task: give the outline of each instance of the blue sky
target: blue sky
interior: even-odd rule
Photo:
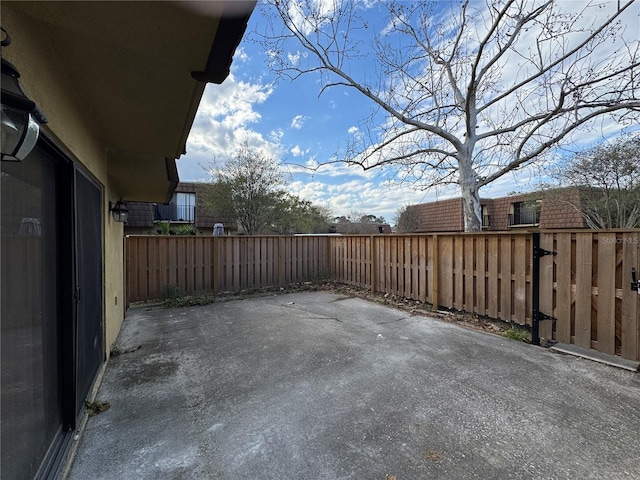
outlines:
[[[278,80],[268,67],[266,50],[255,39],[253,32],[262,28],[265,20],[258,5],[252,16],[244,38],[236,52],[230,75],[223,84],[207,86],[187,144],[187,153],[176,162],[181,181],[205,181],[211,179],[206,170],[216,161],[225,161],[243,141],[281,161],[288,178],[286,187],[291,193],[329,208],[335,216],[358,213],[382,216],[392,223],[401,206],[459,196],[456,187],[442,188],[437,191],[418,191],[410,185],[399,185],[389,181],[390,170],[364,170],[359,167],[333,163],[313,171],[303,167],[328,162],[354,136],[361,134],[360,121],[370,113],[371,101],[355,91],[337,87],[328,89],[321,96],[318,76],[306,75],[294,81]],[[516,175],[508,174],[480,192],[483,197],[499,197],[515,191],[528,191],[536,186],[538,170],[526,169]],[[379,12],[375,7],[365,10],[375,28],[382,29]],[[367,59],[364,60],[357,68],[367,68]]]

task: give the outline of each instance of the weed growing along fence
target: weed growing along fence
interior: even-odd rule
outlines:
[[[221,237],[129,236],[126,242],[128,302],[134,302],[161,298],[163,289],[173,285],[181,294],[234,292],[325,279],[426,302],[441,307],[455,309],[523,325],[532,325],[533,294],[539,294],[539,310],[551,319],[540,321],[540,335],[543,339],[559,341],[639,360],[640,330],[638,292],[631,290],[631,270],[640,271],[640,231],[549,231],[540,233],[541,248],[551,253],[540,258],[540,279],[535,290],[532,277],[534,257],[531,233],[436,234],[325,236],[234,236]]]

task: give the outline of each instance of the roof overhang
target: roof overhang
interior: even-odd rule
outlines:
[[[243,35],[256,1],[203,1],[166,2],[162,1],[36,1],[8,2],[12,7],[31,17],[64,72],[79,103],[106,147],[107,174],[113,189],[125,200],[165,202],[169,200],[178,181],[175,160],[185,153],[186,141],[207,82],[220,83],[228,76],[233,55]]]

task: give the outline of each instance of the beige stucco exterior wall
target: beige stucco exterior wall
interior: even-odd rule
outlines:
[[[126,302],[125,295],[125,283],[124,260],[123,254],[124,250],[124,241],[123,224],[112,220],[108,207],[108,199],[105,199],[104,218],[104,258],[105,288],[104,292],[105,314],[105,338],[107,355],[116,339],[124,318]]]
[[[108,180],[105,147],[98,132],[93,130],[91,120],[73,92],[66,74],[56,60],[56,49],[40,32],[38,20],[19,14],[11,8],[10,2],[4,2],[1,7],[2,25],[8,32],[12,41],[10,46],[3,48],[3,57],[10,61],[21,73],[21,82],[28,95],[36,102],[48,119],[48,123],[43,130],[65,148],[74,160],[88,171],[102,187],[103,209],[103,303],[105,327],[105,352],[109,352],[123,321],[124,311],[123,225],[113,221],[109,213],[109,201],[121,198],[119,192],[112,191]]]

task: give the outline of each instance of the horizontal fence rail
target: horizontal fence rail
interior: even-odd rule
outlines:
[[[548,341],[558,341],[640,360],[639,294],[631,289],[631,268],[640,272],[638,231],[594,231],[552,231],[540,233],[540,247],[550,253],[539,259],[539,284],[536,290],[533,284],[533,233],[510,233],[313,236],[129,236],[126,240],[127,282],[128,302],[136,302],[161,298],[166,288],[173,287],[180,293],[210,292],[216,294],[326,279],[367,289],[374,293],[387,293],[445,308],[454,309],[522,325],[533,325],[532,312],[535,294],[544,320],[536,324],[541,338]]]

